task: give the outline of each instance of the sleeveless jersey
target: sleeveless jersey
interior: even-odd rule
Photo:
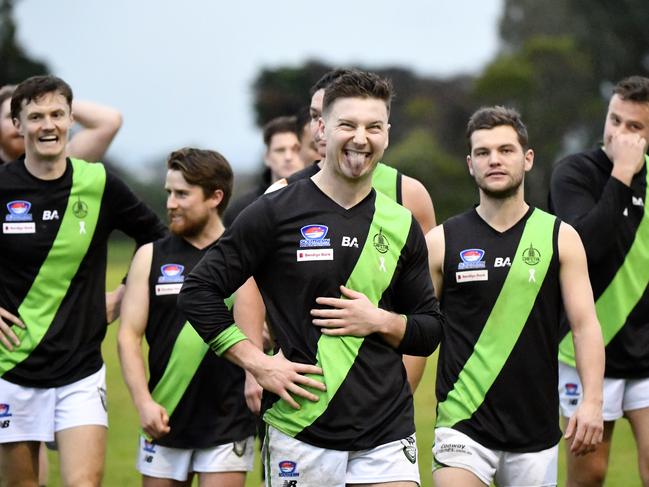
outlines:
[[[436,392],[438,402],[437,427],[451,427],[464,433],[488,448],[516,452],[532,452],[548,448],[558,442],[561,436],[558,423],[557,356],[559,324],[561,305],[557,243],[560,222],[555,217],[531,207],[522,219],[505,232],[498,232],[490,226],[473,210],[452,218],[444,223],[445,249],[441,306],[447,321],[439,356]]]
[[[206,448],[221,444],[242,440],[254,434],[254,417],[246,405],[244,395],[244,373],[241,368],[215,355],[187,322],[183,314],[176,306],[177,295],[185,277],[203,256],[207,249],[199,250],[182,238],[174,235],[170,235],[154,243],[151,269],[149,279],[149,314],[146,331],[146,338],[149,345],[149,367],[150,373],[149,388],[155,401],[163,405],[170,416],[170,433],[155,442],[161,445],[178,448]]]

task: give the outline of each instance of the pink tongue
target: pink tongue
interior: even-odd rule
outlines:
[[[353,174],[359,174],[362,170],[364,165],[365,159],[365,154],[354,152],[347,152],[347,159],[350,165],[350,170],[351,168]]]

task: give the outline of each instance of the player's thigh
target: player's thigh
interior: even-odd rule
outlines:
[[[199,487],[245,487],[246,473],[244,472],[220,472],[216,473],[199,473]]]
[[[0,487],[25,486],[38,486],[38,454],[39,442],[17,442],[0,444]]]
[[[106,426],[93,425],[79,426],[59,431],[55,434],[59,453],[61,475],[64,485],[79,486],[100,486],[103,475],[107,432]]]
[[[325,480],[328,487],[344,487],[346,483],[346,475],[348,452],[325,449],[313,446],[292,438],[269,426],[267,430],[263,453],[267,487],[321,487]]]
[[[639,467],[642,478],[645,485],[649,485],[649,408],[643,408],[626,411],[625,413],[627,418],[630,422],[637,446]]]
[[[606,475],[610,453],[612,439],[615,423],[614,421],[604,421],[603,428],[603,437],[602,442],[598,445],[594,451],[586,455],[576,456],[570,452],[570,444],[572,440],[565,440],[567,486],[592,485],[602,485]],[[567,422],[565,417],[563,423],[565,429]]]
[[[414,434],[400,440],[389,442],[367,450],[349,452],[346,477],[346,485],[383,485],[389,483],[391,485],[418,486],[420,481],[419,470],[417,458],[416,438]]]
[[[517,487],[521,486],[534,487],[549,487],[557,485],[558,463],[558,455],[559,447],[558,444],[550,448],[541,451],[524,453],[503,452],[500,459],[495,478],[495,484],[500,487]]]
[[[188,477],[188,479],[184,481],[180,481],[172,479],[151,477],[143,475],[142,480],[142,486],[145,487],[191,487],[192,483],[192,476]]]
[[[457,485],[464,485],[460,482],[466,482],[466,485],[490,485],[495,476],[499,458],[499,453],[484,446],[470,438],[469,436],[451,428],[436,428],[433,449],[433,477],[436,481],[436,485],[448,486]],[[474,483],[475,479],[479,479],[479,484]]]
[[[459,486],[468,487],[484,487],[486,484],[472,472],[463,468],[449,467],[446,467],[435,470],[433,473],[433,482],[436,487],[455,487]]]

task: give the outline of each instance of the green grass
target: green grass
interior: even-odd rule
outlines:
[[[140,484],[140,477],[135,468],[135,460],[139,420],[136,412],[120,373],[116,347],[117,323],[109,327],[103,347],[104,359],[107,365],[107,380],[109,411],[109,432],[104,485],[108,487],[128,487]],[[435,408],[434,383],[435,366],[437,357],[435,354],[430,360],[419,389],[415,397],[416,423],[422,486],[427,487],[432,485],[430,469],[432,458],[433,425]],[[631,486],[640,485],[636,462],[636,450],[631,431],[626,421],[621,421],[616,425],[606,486]],[[120,241],[111,245],[109,255],[109,270],[107,278],[108,289],[114,289],[126,272],[132,251],[132,246]],[[56,455],[50,451],[50,487],[60,487],[60,483]],[[255,461],[255,471],[248,476],[247,487],[260,486],[260,464],[258,454]],[[559,486],[565,483],[565,464],[562,447],[559,470]]]

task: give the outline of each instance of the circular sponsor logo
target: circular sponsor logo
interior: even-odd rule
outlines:
[[[72,210],[74,215],[78,218],[84,218],[87,216],[88,212],[88,205],[80,199],[78,199],[73,205]]]
[[[378,233],[374,235],[373,240],[373,244],[375,248],[379,253],[384,254],[388,252],[389,248],[389,241],[382,232],[381,228]]]
[[[530,246],[523,251],[522,258],[523,262],[529,265],[535,265],[539,263],[541,258],[540,253],[538,249],[534,248],[531,243]]]

